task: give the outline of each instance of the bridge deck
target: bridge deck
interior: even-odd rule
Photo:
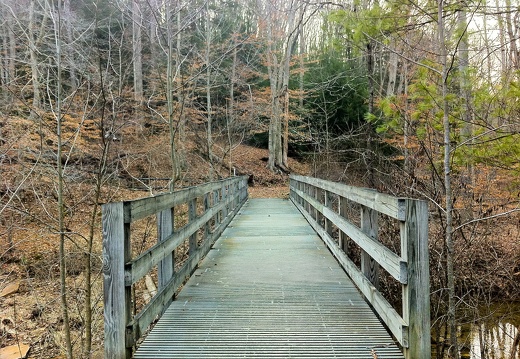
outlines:
[[[172,304],[136,352],[135,358],[351,358],[363,359],[404,358],[400,350],[319,238],[291,202],[286,200],[252,199],[246,203]]]

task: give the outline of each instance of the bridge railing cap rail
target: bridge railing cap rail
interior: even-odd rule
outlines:
[[[425,201],[403,197],[398,197],[382,193],[370,188],[361,188],[317,178],[291,174],[289,178],[315,186],[338,195],[389,216],[400,221],[407,221],[407,201],[418,201],[423,202]]]

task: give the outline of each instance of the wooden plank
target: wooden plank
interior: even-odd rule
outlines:
[[[170,193],[161,194],[154,197],[150,197],[124,202],[128,210],[125,211],[125,223],[129,223],[157,213],[163,210],[174,207],[187,202],[197,197],[201,197],[205,194],[234,182],[248,178],[245,176],[234,177],[193,187],[190,187]]]
[[[402,201],[396,197],[380,193],[375,190],[355,187],[320,179],[295,175],[291,175],[291,178],[311,185],[316,186],[332,192],[350,200],[373,209],[379,212],[399,220],[404,220],[404,213],[405,213]]]
[[[211,232],[211,228],[210,224],[211,218],[210,220],[206,222],[204,229],[204,237],[203,241],[206,242],[208,239]],[[204,196],[204,213],[209,211],[210,207],[210,198],[211,194],[210,193],[206,193]]]
[[[315,198],[318,203],[323,206],[325,202],[325,197],[326,191],[321,188],[315,187],[316,194]],[[325,219],[322,213],[322,211],[317,211],[316,214],[316,218],[315,216],[317,223],[322,227],[326,226],[325,225]]]
[[[122,202],[106,204],[102,206],[103,240],[103,255],[104,301],[105,358],[114,359],[130,358],[132,352],[126,346],[126,334],[125,330],[126,324],[130,318],[130,297],[129,288],[125,286],[124,273],[125,263],[129,258],[129,244],[128,229],[124,223],[124,206]]]
[[[409,359],[418,358],[430,359],[431,347],[430,324],[430,299],[428,233],[428,202],[416,200],[406,200],[406,206],[407,211],[406,216],[407,220],[401,224],[401,252],[408,264],[408,284],[403,286],[403,316],[409,327],[409,347],[405,352],[405,357]]]
[[[356,226],[330,209],[325,207],[305,194],[300,192],[300,195],[316,210],[323,213],[330,220],[372,258],[378,262],[383,268],[397,280],[405,284],[408,278],[406,261],[379,242],[374,241],[364,233]]]
[[[221,192],[222,197],[222,201],[226,204],[225,205],[222,209],[222,215],[221,213],[222,218],[226,218],[228,214],[228,200],[229,196],[228,189],[228,184],[226,183],[222,183]]]
[[[299,204],[295,203],[296,206],[301,212],[325,243],[331,252],[345,270],[356,286],[363,294],[367,300],[373,307],[395,337],[403,347],[407,347],[409,342],[408,335],[408,328],[406,323],[391,305],[377,290],[343,251],[338,247],[334,241],[328,234]]]
[[[194,222],[197,218],[197,198],[196,198],[189,200],[188,207],[188,212],[189,222]],[[189,256],[192,256],[195,252],[197,248],[198,244],[198,229],[201,227],[199,226],[196,231],[195,231],[190,235],[189,244]],[[210,215],[209,218],[202,224],[205,226],[207,222],[211,219]]]
[[[324,206],[329,209],[332,210],[333,195],[330,191],[325,191],[324,197]],[[327,217],[325,217],[324,222],[324,228],[327,233],[331,236],[332,236],[333,230],[333,222]]]
[[[213,190],[213,197],[212,208],[217,206],[220,202],[220,188]],[[216,227],[221,223],[221,219],[220,212],[217,212],[215,216],[214,217],[215,223],[215,227]]]
[[[348,206],[348,200],[341,196],[338,196],[339,204],[338,203],[339,214],[343,219],[347,220]],[[339,246],[344,252],[348,254],[348,243],[349,237],[341,230],[339,230]]]
[[[364,234],[374,241],[378,241],[378,212],[371,208],[365,206],[361,206],[361,229]],[[361,257],[361,269],[363,273],[377,290],[379,290],[379,264],[366,252],[362,250]]]
[[[174,228],[173,229],[174,221],[174,209],[167,209],[162,211],[157,214],[158,242],[158,244],[162,243],[172,236]],[[172,251],[159,261],[158,266],[158,286],[160,290],[166,286],[170,281],[173,275],[174,271],[174,259],[175,251]]]
[[[133,260],[129,261],[125,276],[126,280],[126,285],[130,285],[134,284],[143,277],[156,265],[167,256],[169,255],[190,236],[200,229],[206,223],[219,211],[221,211],[227,204],[227,202],[232,200],[232,197],[228,197],[225,201],[220,202],[217,206],[212,208],[194,221],[189,223],[178,230],[161,242],[155,245]]]

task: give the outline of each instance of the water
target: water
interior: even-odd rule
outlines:
[[[520,359],[520,336],[519,322],[514,323],[506,320],[499,320],[498,322],[492,323],[481,323],[469,325],[466,332],[462,332],[462,339],[465,337],[461,351],[461,358],[468,359]]]
[[[478,315],[479,319],[459,327],[459,340],[460,354],[462,359],[520,359],[520,303],[513,304],[496,304],[481,308]],[[432,358],[437,358],[435,351],[435,346],[433,345],[434,352],[432,354]]]
[[[486,320],[482,322],[471,324],[461,328],[461,344],[463,345],[461,351],[461,358],[468,359],[520,359],[520,328],[519,315],[517,312],[516,317],[513,314],[511,317],[501,316],[495,320]]]

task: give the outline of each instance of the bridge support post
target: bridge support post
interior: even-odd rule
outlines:
[[[131,357],[131,346],[127,347],[126,323],[131,319],[131,286],[125,286],[125,263],[131,259],[130,232],[130,223],[125,223],[124,214],[124,202],[104,204],[102,210],[103,234],[103,275],[104,279],[105,343],[105,359],[126,359]]]
[[[406,221],[401,222],[401,256],[408,264],[408,283],[403,286],[403,318],[408,324],[408,337],[409,347],[404,349],[405,359],[427,359],[431,358],[430,311],[429,253],[428,248],[428,203],[420,200],[401,200],[406,214]]]

